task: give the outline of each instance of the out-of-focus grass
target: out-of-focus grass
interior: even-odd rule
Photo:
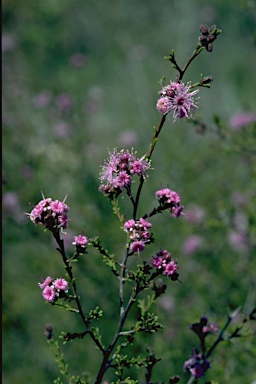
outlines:
[[[125,238],[107,200],[98,192],[100,163],[107,157],[107,148],[135,147],[140,155],[146,153],[159,118],[155,105],[159,89],[158,81],[163,75],[174,80],[176,74],[163,58],[174,47],[180,65],[186,62],[197,41],[199,24],[216,24],[224,31],[215,43],[213,53],[203,52],[188,70],[185,81],[197,81],[201,73],[215,77],[211,90],[201,89],[198,113],[207,124],[212,124],[212,113],[218,113],[227,122],[238,111],[252,111],[255,106],[255,84],[254,55],[255,23],[253,3],[213,0],[209,5],[202,1],[135,1],[106,3],[102,1],[47,1],[33,3],[25,0],[17,2],[3,2],[3,262],[3,379],[6,384],[45,383],[52,382],[59,372],[43,336],[44,323],[53,323],[56,337],[63,331],[81,331],[81,324],[76,317],[44,303],[38,288],[36,274],[58,276],[65,274],[50,234],[32,224],[23,213],[31,210],[29,202],[36,204],[40,199],[41,189],[47,197],[62,199],[67,193],[71,219],[67,237],[70,245],[73,235],[84,231],[88,237],[98,235],[111,253],[121,256]],[[176,373],[181,374],[184,360],[188,358],[196,341],[188,326],[204,314],[222,326],[228,312],[241,304],[247,312],[253,305],[253,284],[255,263],[249,249],[235,250],[229,245],[229,237],[234,227],[234,219],[241,213],[249,223],[252,239],[255,216],[252,208],[254,163],[250,156],[232,152],[208,131],[203,135],[198,134],[192,124],[184,122],[173,125],[171,119],[166,123],[155,151],[150,177],[145,184],[140,214],[150,211],[155,205],[154,192],[166,184],[181,194],[185,210],[196,205],[204,212],[204,217],[192,225],[185,217],[175,220],[164,214],[152,219],[155,242],[143,256],[148,259],[160,246],[171,251],[179,259],[182,284],[169,282],[166,296],[155,307],[166,328],[152,337],[139,336],[132,353],[142,354],[144,347],[153,348],[163,360],[156,369],[154,380],[161,381]],[[80,295],[87,311],[99,304],[106,316],[102,321],[103,335],[107,343],[114,331],[118,302],[118,284],[102,264],[100,256],[92,251],[75,268]],[[255,355],[251,338],[245,341],[221,346],[207,378],[225,383],[243,383],[245,370],[249,381],[253,381],[253,363]],[[93,378],[99,363],[99,354],[87,339],[65,346],[64,350],[72,372],[76,374],[91,372]],[[185,241],[192,235],[201,237],[202,246],[190,256],[184,250]],[[235,203],[234,191],[245,196],[245,203]],[[121,200],[126,216],[131,215],[130,206]]]

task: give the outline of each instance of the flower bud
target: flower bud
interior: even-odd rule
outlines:
[[[204,77],[200,82],[200,85],[204,85],[209,84],[213,81],[213,78],[210,76],[206,76],[208,77]]]
[[[210,29],[209,33],[211,34],[215,34],[217,31],[218,30],[216,25],[215,24],[211,26]]]
[[[48,340],[52,339],[53,335],[53,326],[50,324],[46,324],[45,327],[44,332],[44,336],[46,336]]]
[[[214,35],[210,35],[208,39],[209,42],[213,42],[216,38]]]
[[[210,43],[209,43],[206,48],[206,49],[208,52],[212,52],[213,48],[213,45]]]
[[[206,35],[206,37],[209,33],[209,29],[207,25],[201,25],[200,28],[200,33],[201,31],[202,35]]]
[[[204,36],[201,36],[200,35],[199,40],[203,46],[206,46],[208,42],[208,38],[207,37],[203,35]]]

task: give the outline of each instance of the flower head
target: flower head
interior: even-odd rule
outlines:
[[[61,215],[67,212],[68,212],[69,208],[65,203],[58,200],[56,200],[50,203],[50,207],[54,214],[55,213]]]
[[[165,275],[173,280],[177,280],[179,275],[177,272],[178,269],[177,260],[171,258],[171,253],[166,250],[159,250],[161,251],[157,252],[156,256],[152,256],[152,265],[158,269],[161,270],[162,274]]]
[[[144,250],[145,246],[144,242],[140,240],[136,240],[132,242],[130,246],[130,250],[135,253],[136,252],[140,253],[140,252]]]
[[[141,158],[136,158],[136,153],[130,152],[128,150],[122,149],[119,153],[116,148],[111,152],[109,152],[109,156],[108,160],[104,162],[102,166],[102,170],[100,175],[100,179],[102,183],[99,189],[106,194],[111,198],[116,197],[122,192],[123,188],[128,187],[132,182],[132,176],[136,174],[137,175],[144,178],[146,177],[146,173],[150,166],[150,163],[146,160],[144,156]]]
[[[42,295],[46,301],[54,303],[58,298],[59,296],[61,297],[65,297],[65,295],[68,291],[68,282],[63,278],[58,278],[53,281],[53,279],[49,276],[40,284],[39,282],[39,287],[43,290]]]
[[[65,229],[68,225],[68,218],[67,214],[69,207],[65,203],[65,198],[62,202],[58,200],[52,201],[52,198],[45,198],[43,195],[43,198],[32,210],[30,214],[27,214],[32,222],[36,224],[40,224],[51,230],[58,228]]]
[[[161,97],[157,102],[156,107],[159,112],[163,114],[166,114],[170,112],[172,108],[172,103],[169,97],[165,96],[163,97]]]
[[[68,282],[66,280],[62,278],[57,278],[59,279],[56,279],[53,283],[54,288],[57,290],[67,291],[68,286]]]
[[[168,188],[164,188],[156,192],[155,195],[158,200],[160,205],[163,209],[167,209],[171,212],[172,216],[176,218],[178,217],[182,214],[183,208],[183,207],[180,203],[180,197],[177,193],[173,191]]]
[[[78,254],[85,254],[86,252],[86,246],[88,243],[88,238],[86,236],[82,235],[77,235],[79,236],[74,236],[74,241],[71,243],[76,246],[77,255]]]
[[[192,118],[193,116],[194,109],[197,108],[196,101],[194,97],[199,91],[198,89],[191,92],[191,86],[189,83],[186,85],[181,82],[175,82],[171,81],[169,86],[164,86],[160,92],[161,97],[157,100],[157,108],[159,112],[165,115],[172,111],[174,120],[175,122],[177,118]]]
[[[152,226],[152,224],[145,219],[141,218],[138,220],[131,219],[124,223],[124,231],[126,231],[131,241],[130,248],[131,252],[139,252],[144,250],[145,246],[145,244],[148,244],[153,241],[152,236],[152,235],[149,231],[149,230]]]
[[[171,277],[178,269],[178,265],[177,265],[175,260],[171,260],[170,262],[165,265],[163,274],[169,277]]]
[[[86,236],[82,235],[77,235],[79,236],[74,236],[74,242],[71,244],[76,245],[77,245],[81,247],[85,247],[86,246],[88,242],[88,238]]]
[[[56,298],[56,292],[52,286],[47,286],[43,289],[42,294],[42,295],[46,301],[53,302]]]
[[[52,279],[49,275],[43,282],[44,283],[38,283],[39,287],[42,289],[46,287],[46,286],[50,286],[52,283]]]
[[[210,367],[210,363],[205,359],[200,354],[197,349],[194,349],[193,352],[192,356],[184,363],[184,371],[187,371],[191,373],[191,374],[194,378],[198,378],[203,377],[205,373]]]

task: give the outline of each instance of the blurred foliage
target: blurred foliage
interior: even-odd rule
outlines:
[[[82,332],[82,325],[73,313],[65,313],[59,308],[44,304],[36,275],[57,277],[64,274],[61,261],[50,235],[32,224],[23,213],[31,210],[29,203],[36,204],[41,198],[41,190],[48,197],[62,200],[67,193],[71,219],[66,239],[69,250],[73,236],[84,230],[87,237],[99,236],[105,247],[119,259],[125,243],[125,235],[120,229],[109,202],[98,192],[100,163],[107,157],[107,148],[134,147],[141,156],[146,152],[159,120],[155,107],[160,77],[175,79],[176,73],[163,58],[174,48],[178,63],[184,64],[196,45],[200,24],[217,24],[223,31],[211,54],[203,52],[187,71],[184,81],[198,81],[202,72],[204,76],[212,75],[214,79],[210,89],[200,89],[200,106],[197,112],[197,119],[204,122],[206,130],[190,122],[175,123],[168,119],[153,155],[153,168],[143,190],[143,203],[139,213],[143,215],[155,206],[154,192],[163,185],[181,193],[182,203],[190,214],[174,221],[165,213],[152,219],[155,244],[149,246],[142,258],[147,258],[162,246],[179,259],[181,284],[168,281],[167,292],[154,309],[165,328],[154,335],[139,335],[129,353],[140,355],[147,348],[163,359],[155,367],[154,380],[162,381],[175,374],[182,374],[183,365],[196,342],[188,326],[204,315],[220,326],[224,324],[227,312],[242,304],[242,312],[248,315],[255,304],[255,249],[256,227],[255,189],[256,185],[255,154],[246,148],[255,148],[256,126],[251,125],[249,137],[243,138],[249,130],[232,131],[230,121],[237,112],[255,112],[255,30],[256,22],[255,1],[214,0],[206,4],[203,0],[113,1],[109,4],[103,1],[44,0],[38,2],[3,0],[3,55],[3,357],[3,380],[4,384],[50,383],[59,375],[57,365],[43,335],[45,323],[52,323],[56,340],[61,332]],[[99,306],[104,312],[104,317],[98,324],[102,328],[105,345],[109,342],[115,329],[116,314],[119,308],[118,285],[93,249],[74,267],[79,291],[86,311]],[[220,346],[205,379],[234,384],[250,383],[256,380],[254,364],[256,355],[251,329],[247,336]],[[88,338],[62,346],[72,374],[94,377],[99,364],[100,355]],[[220,115],[224,132],[220,135],[212,114]],[[120,203],[127,217],[131,215],[130,207],[124,198]],[[128,320],[127,330],[139,312],[134,308]],[[143,373],[136,370],[128,373],[143,382]],[[196,245],[192,252],[188,242],[192,235]],[[246,146],[236,145],[237,140]]]

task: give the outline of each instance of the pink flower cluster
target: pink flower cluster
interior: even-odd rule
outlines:
[[[130,249],[132,252],[139,252],[144,250],[146,244],[150,243],[152,240],[152,234],[148,231],[152,226],[153,225],[146,220],[142,218],[141,218],[137,221],[136,221],[132,219],[127,221],[124,225],[124,229],[128,234],[128,235],[131,240]]]
[[[205,334],[214,333],[218,332],[218,328],[215,323],[210,323],[210,324],[208,327],[207,325],[203,326],[202,331]]]
[[[171,212],[173,217],[177,218],[178,217],[182,214],[183,208],[183,207],[180,203],[180,196],[175,192],[167,188],[163,188],[165,189],[160,190],[155,193],[156,198],[159,200],[160,206],[164,206],[166,209],[170,209]]]
[[[206,371],[210,368],[210,364],[207,360],[202,358],[201,354],[199,353],[197,349],[193,349],[193,355],[191,356],[189,360],[185,361],[184,366],[184,371],[187,371],[191,373],[191,374],[194,378],[198,378],[203,377]]]
[[[198,89],[191,92],[191,87],[189,84],[185,85],[181,82],[176,82],[170,81],[170,85],[164,86],[160,92],[161,97],[158,99],[156,107],[158,111],[164,115],[168,114],[171,110],[173,113],[174,122],[177,118],[181,118],[185,117],[189,118],[193,117],[194,110],[197,106],[194,97],[199,91]]]
[[[42,200],[36,205],[28,216],[29,216],[31,221],[36,224],[40,224],[45,225],[48,229],[50,224],[57,227],[57,228],[61,228],[65,229],[68,225],[68,219],[67,212],[69,211],[69,207],[65,203],[65,198],[63,202],[58,200],[52,201],[52,198],[44,198],[44,195]]]
[[[100,175],[100,179],[103,184],[99,188],[104,194],[112,195],[116,193],[120,193],[124,187],[128,187],[132,182],[132,176],[135,174],[141,176],[146,177],[146,173],[151,163],[145,160],[145,156],[139,159],[137,159],[133,153],[123,149],[119,152],[114,148],[113,152],[109,152],[109,159],[103,163],[102,167],[102,171]]]
[[[79,236],[74,236],[74,242],[71,243],[74,245],[76,245],[84,248],[87,244],[88,243],[88,239],[87,237],[82,235],[77,235]]]
[[[68,282],[63,278],[58,278],[54,280],[49,276],[42,282],[44,283],[38,283],[39,287],[43,290],[42,295],[46,301],[53,302],[58,299],[58,297],[68,292]]]
[[[74,242],[73,240],[72,245],[75,245],[77,250],[77,253],[85,253],[86,246],[88,243],[88,238],[86,236],[82,235],[77,235],[79,236],[74,236]]]
[[[171,253],[165,250],[161,250],[156,254],[157,255],[152,257],[152,265],[158,269],[163,271],[162,274],[165,275],[173,280],[177,280],[179,275],[177,272],[178,268],[179,268],[177,264],[177,259],[172,259],[171,257]]]

